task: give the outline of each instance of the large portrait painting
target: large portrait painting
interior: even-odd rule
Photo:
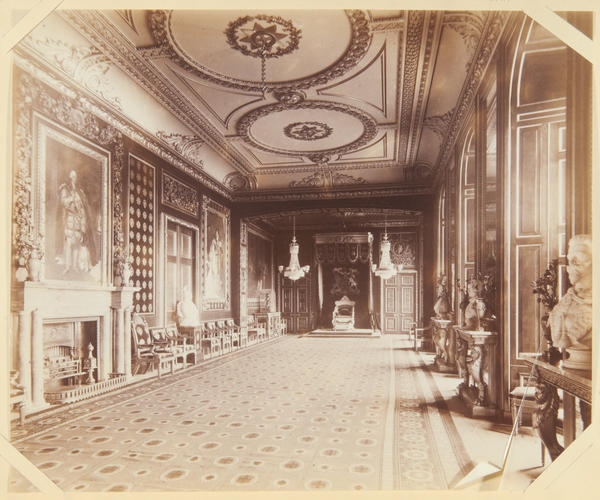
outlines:
[[[51,123],[40,117],[36,117],[36,159],[34,181],[34,196],[35,224],[44,241],[45,279],[103,283],[107,282],[108,192],[109,152]]]
[[[248,229],[248,297],[254,298],[259,297],[260,293],[273,288],[273,280],[272,274],[273,261],[273,244],[271,240],[260,234],[256,230]]]
[[[202,227],[203,237],[203,275],[202,284],[203,310],[229,310],[229,209],[203,196],[203,223]]]

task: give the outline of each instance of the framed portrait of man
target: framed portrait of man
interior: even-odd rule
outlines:
[[[63,280],[103,284],[108,282],[108,254],[107,245],[109,230],[108,190],[110,153],[98,146],[70,132],[42,116],[36,115],[34,121],[34,140],[35,150],[33,184],[35,224],[39,233],[43,236],[45,261],[44,276],[45,280]]]

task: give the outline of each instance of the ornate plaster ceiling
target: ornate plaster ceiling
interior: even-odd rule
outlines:
[[[499,36],[506,16],[494,12],[350,11],[249,11],[65,11],[60,15],[90,41],[99,52],[142,87],[175,116],[191,134],[168,128],[152,131],[167,147],[203,158],[203,150],[213,150],[233,169],[216,180],[241,199],[261,199],[261,195],[277,197],[299,190],[303,195],[355,188],[364,194],[366,188],[402,192],[426,189],[445,158]]]

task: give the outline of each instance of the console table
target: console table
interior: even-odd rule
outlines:
[[[464,328],[455,326],[456,338],[456,361],[460,370],[462,380],[458,387],[459,396],[465,405],[468,417],[495,416],[498,411],[497,403],[498,397],[498,381],[497,364],[498,360],[497,356],[498,336],[496,332],[476,330],[468,330]]]
[[[565,447],[569,446],[576,437],[576,419],[575,398],[580,399],[580,409],[584,430],[591,422],[591,412],[592,392],[591,371],[583,370],[566,369],[532,357],[526,357],[525,361],[527,365],[533,368],[533,373],[537,380],[536,387],[536,400],[537,408],[534,412],[534,418],[540,438],[548,450],[553,461],[564,449],[557,441],[556,435],[557,415],[560,402],[557,389],[563,390],[563,411],[564,415],[563,428],[563,434]]]

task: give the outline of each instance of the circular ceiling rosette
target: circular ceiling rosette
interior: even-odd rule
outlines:
[[[247,143],[264,151],[292,156],[302,156],[310,159],[331,157],[353,151],[369,143],[377,134],[377,126],[375,120],[365,112],[345,104],[322,101],[305,101],[292,105],[279,103],[260,107],[244,115],[237,124],[237,132]]]
[[[154,42],[161,52],[186,71],[202,79],[227,87],[247,91],[262,91],[261,58],[266,62],[265,86],[269,90],[296,90],[324,84],[343,75],[355,66],[368,50],[372,36],[366,14],[358,10],[323,10],[316,19],[313,11],[296,10],[284,11],[235,11],[231,10],[205,11],[182,10],[166,11],[159,10],[148,13],[148,25]]]

